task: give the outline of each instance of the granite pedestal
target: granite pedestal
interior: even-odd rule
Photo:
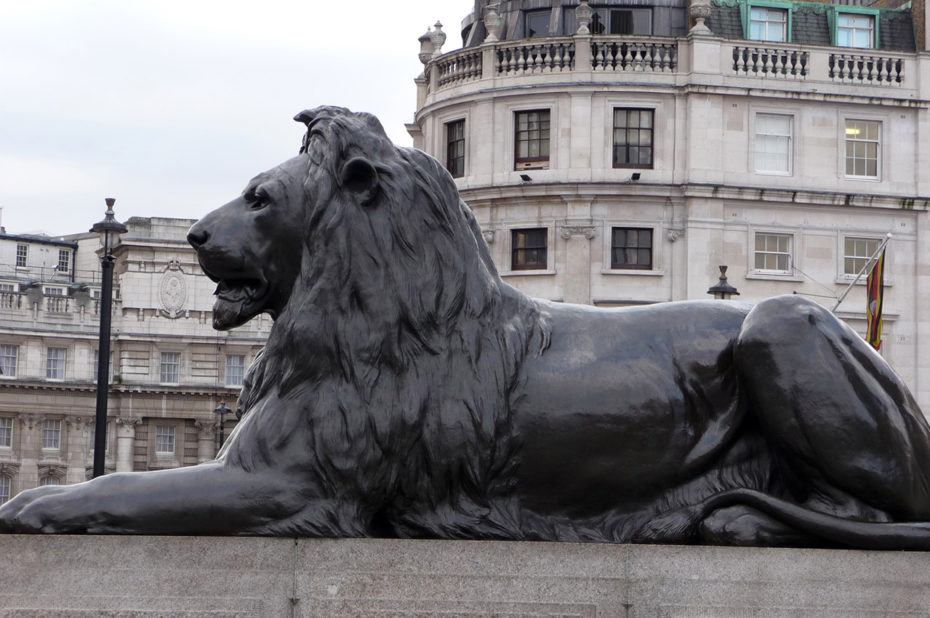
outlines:
[[[0,616],[180,616],[189,617],[242,616],[438,616],[681,617],[930,616],[930,553],[583,544],[427,541],[101,536],[8,536],[0,536]]]

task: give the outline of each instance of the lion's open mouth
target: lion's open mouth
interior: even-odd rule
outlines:
[[[237,278],[235,279],[218,279],[218,284],[214,293],[216,300],[214,306],[214,327],[221,330],[225,330],[242,324],[264,310],[269,296],[270,286],[266,281],[258,278]]]
[[[268,284],[257,279],[235,279],[233,280],[220,280],[213,294],[224,301],[236,303],[259,300],[263,298],[267,292]]]

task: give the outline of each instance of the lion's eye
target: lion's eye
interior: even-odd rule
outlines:
[[[259,210],[264,208],[269,205],[270,199],[268,194],[260,189],[251,191],[245,196],[251,210]]]

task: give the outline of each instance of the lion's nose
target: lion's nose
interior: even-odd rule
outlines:
[[[207,242],[208,238],[208,234],[206,230],[199,226],[199,224],[194,224],[189,231],[187,237],[188,242],[192,245],[195,250],[199,250],[201,246]]]

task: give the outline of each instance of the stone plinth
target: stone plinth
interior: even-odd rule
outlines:
[[[930,605],[930,553],[573,544],[362,540],[306,540],[249,538],[58,536],[0,536],[3,565],[0,581],[0,616],[449,616],[670,617],[927,616]]]

